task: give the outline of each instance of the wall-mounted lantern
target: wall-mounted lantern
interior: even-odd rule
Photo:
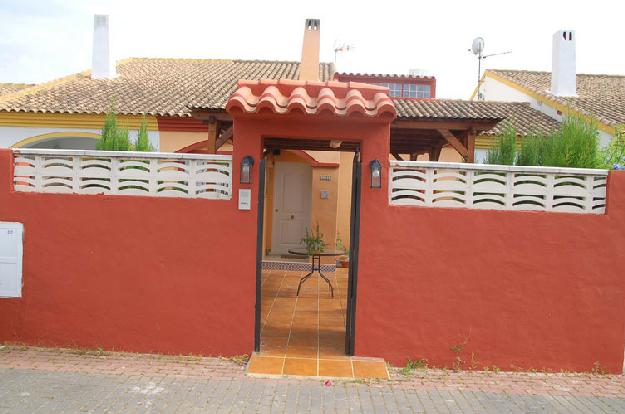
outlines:
[[[241,184],[251,184],[251,172],[254,161],[252,157],[248,155],[243,158],[241,162],[240,181]]]
[[[382,175],[381,166],[382,168],[380,161],[376,160],[372,160],[370,163],[371,175],[371,181],[370,188],[381,188],[382,186]]]

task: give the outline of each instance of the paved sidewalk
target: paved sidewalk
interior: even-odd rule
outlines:
[[[435,370],[417,371],[405,377],[396,369],[391,370],[391,380],[369,382],[335,381],[329,386],[318,380],[287,378],[254,378],[245,376],[244,367],[236,362],[214,358],[185,357],[91,352],[35,348],[5,347],[0,350],[0,413],[213,413],[264,413],[349,412],[382,413],[389,412],[416,413],[625,413],[625,378],[621,376],[596,376],[580,374],[502,373],[467,372],[457,373]]]

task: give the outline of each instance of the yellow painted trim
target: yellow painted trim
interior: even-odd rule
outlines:
[[[495,146],[500,137],[500,136],[485,135],[481,135],[476,137],[475,144],[475,149],[489,149]],[[525,137],[521,136],[516,136],[516,143],[517,149],[521,149],[522,142]]]
[[[53,127],[66,128],[101,129],[104,123],[105,115],[85,114],[34,113],[14,112],[0,112],[0,126],[11,127]],[[119,125],[132,129],[138,129],[143,117],[139,115],[117,115]],[[156,116],[146,116],[149,131],[158,131],[158,125]]]
[[[475,86],[475,87],[469,99],[469,100],[473,101],[477,94],[480,86],[484,80],[485,73],[477,86]]]
[[[79,137],[83,137],[88,138],[99,139],[101,135],[97,134],[88,132],[55,132],[51,133],[48,133],[26,138],[12,145],[13,148],[19,148],[29,144],[41,141],[52,138]]]
[[[575,116],[579,117],[587,122],[591,122],[596,124],[598,129],[615,137],[616,132],[616,128],[606,124],[600,121],[596,118],[583,113],[546,97],[530,89],[516,83],[489,70],[485,70],[482,80],[487,76],[531,97],[544,104],[550,106],[568,116]]]

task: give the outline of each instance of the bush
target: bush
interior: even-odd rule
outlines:
[[[147,119],[143,117],[138,133],[138,138],[135,146],[130,140],[128,128],[120,127],[117,120],[117,115],[113,108],[107,113],[102,130],[101,137],[96,144],[96,149],[106,151],[153,151],[153,148],[149,142],[147,128]]]
[[[542,149],[544,146],[544,142],[546,138],[535,135],[530,135],[522,140],[520,150],[516,161],[516,165],[523,166],[534,166],[543,165],[542,153]]]
[[[560,129],[545,141],[542,147],[542,165],[560,167],[595,168],[600,164],[599,159],[599,148],[598,131],[596,125],[575,117],[567,117],[561,125]]]
[[[625,169],[625,129],[619,128],[617,130],[615,138],[609,143],[607,147],[601,150],[600,156],[601,162],[599,166],[600,168],[613,169]]]
[[[149,141],[148,132],[148,125],[147,120],[145,116],[143,116],[140,127],[138,131],[138,135],[137,140],[135,147],[135,151],[154,151],[153,147]]]
[[[508,124],[496,147],[489,151],[486,160],[488,164],[531,166],[543,166],[589,168],[599,168],[613,165],[618,159],[622,160],[625,155],[625,147],[621,138],[617,144],[613,142],[609,148],[604,151],[599,150],[598,131],[596,125],[575,117],[569,117],[563,121],[558,131],[546,136],[537,134],[533,134],[523,139],[517,155],[516,148],[516,130]],[[607,161],[608,157],[612,161]]]
[[[514,165],[516,156],[516,135],[517,137],[516,129],[509,123],[507,123],[504,128],[503,135],[498,139],[494,148],[489,149],[486,159],[486,164],[505,165]]]

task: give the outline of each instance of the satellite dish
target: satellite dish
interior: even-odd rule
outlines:
[[[471,52],[476,55],[481,55],[484,49],[484,40],[482,37],[478,37],[473,40]]]

